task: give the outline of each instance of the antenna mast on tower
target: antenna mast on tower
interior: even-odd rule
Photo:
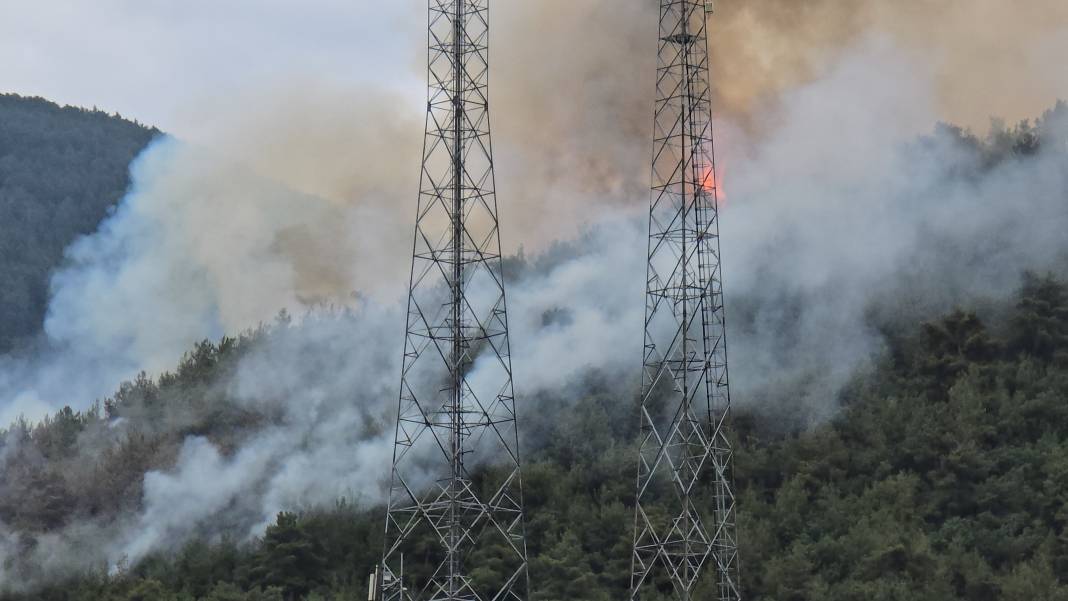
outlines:
[[[515,409],[488,113],[488,0],[429,0],[428,102],[394,454],[379,588],[382,601],[525,601],[529,587]]]
[[[713,147],[706,22],[712,4],[703,0],[661,0],[653,165],[653,182],[650,213],[640,451],[630,599],[639,600],[644,591],[672,592],[682,601],[698,598],[738,601],[739,597],[735,502],[731,473],[732,449],[724,427],[730,408],[720,254],[718,198]]]

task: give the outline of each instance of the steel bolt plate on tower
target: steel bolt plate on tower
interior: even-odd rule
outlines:
[[[683,601],[696,598],[735,601],[740,598],[733,484],[731,477],[732,449],[725,430],[730,407],[720,255],[718,197],[712,134],[706,19],[709,12],[705,0],[661,0],[653,165],[653,181],[650,213],[640,450],[630,599],[639,599],[647,591],[670,594]]]
[[[397,423],[379,588],[382,601],[468,600],[523,601],[529,588],[516,419],[488,111],[488,0],[429,0],[428,102]]]

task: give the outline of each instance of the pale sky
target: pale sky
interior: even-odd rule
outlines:
[[[400,87],[413,104],[398,108],[418,116],[424,93],[426,2],[419,0],[0,0],[0,91],[42,96],[59,102],[116,111],[186,138],[200,139],[199,132],[219,125],[209,118],[227,114],[274,90],[310,83],[327,88],[351,90],[369,86],[380,90]],[[812,78],[835,55],[828,48],[849,48],[859,31],[872,30],[893,38],[931,64],[937,83],[943,119],[984,129],[991,114],[1014,120],[1037,116],[1057,98],[1068,96],[1068,76],[1061,66],[1068,38],[1068,5],[1060,0],[1028,0],[1026,11],[1002,0],[905,0],[896,4],[873,0],[850,3],[811,0],[811,9],[787,19],[773,13],[792,2],[723,2],[717,39],[725,39],[723,52],[715,53],[716,72],[729,74],[729,85],[716,85],[732,109],[749,110],[762,91],[776,93]],[[505,13],[506,36],[540,44],[549,36],[554,40],[546,47],[525,46],[525,52],[547,54],[560,61],[560,46],[570,53],[588,53],[581,36],[607,43],[601,28],[621,32],[619,38],[633,44],[626,31],[631,26],[646,40],[651,28],[613,20],[611,13],[627,13],[631,20],[649,18],[630,0],[516,0],[497,4]],[[555,25],[545,16],[562,13],[577,21],[581,33]],[[850,19],[860,8],[866,19]],[[564,59],[582,62],[579,54]],[[588,32],[591,21],[599,31]]]
[[[0,0],[0,91],[43,96],[58,103],[98,108],[155,125],[178,135],[196,137],[198,123],[204,115],[233,102],[252,102],[247,96],[297,78],[341,86],[366,85],[422,89],[421,52],[426,16],[419,3],[383,0]]]

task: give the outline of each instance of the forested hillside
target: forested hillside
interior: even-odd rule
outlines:
[[[94,231],[107,212],[124,194],[129,184],[128,170],[130,162],[159,131],[101,111],[59,106],[43,99],[0,93],[0,282],[0,352],[8,350],[19,341],[35,335],[40,331],[47,303],[49,276],[62,259],[64,249],[77,237]]]
[[[1026,274],[1014,303],[988,322],[965,309],[917,326],[897,339],[874,373],[858,378],[842,398],[845,406],[837,419],[814,430],[784,434],[762,426],[762,416],[741,410],[736,417],[739,440],[737,472],[747,598],[783,601],[888,599],[911,600],[1068,600],[1068,285],[1051,277]],[[284,322],[237,339],[198,346],[171,375],[128,383],[103,408],[86,413],[64,412],[38,427],[18,426],[7,436],[4,473],[26,483],[21,490],[0,489],[0,520],[22,529],[27,547],[40,535],[86,515],[116,516],[138,503],[143,470],[172,461],[179,435],[198,432],[225,447],[272,417],[244,410],[206,387],[250,348],[290,326]],[[634,407],[596,391],[574,400],[554,400],[563,418],[549,422],[544,410],[524,415],[547,434],[526,462],[525,477],[533,596],[537,601],[605,600],[622,598],[627,584],[632,500]],[[109,574],[102,569],[27,595],[8,594],[5,601],[353,599],[364,592],[366,575],[380,554],[381,507],[356,507],[340,499],[335,506],[281,514],[262,539],[250,543],[209,537]],[[108,424],[123,417],[139,425],[122,436],[110,435]],[[96,441],[92,457],[77,451],[87,438]],[[36,567],[22,566],[28,579]]]
[[[883,333],[887,347],[828,403],[834,416],[817,423],[795,418],[789,397],[762,404],[738,397],[734,422],[744,598],[770,601],[837,600],[1068,600],[1068,281],[1068,263],[1057,274],[1031,273],[1021,264],[1018,285],[940,315],[872,310],[870,327]],[[300,414],[311,411],[277,388],[269,362],[255,374],[266,379],[256,403],[241,394],[235,376],[246,359],[281,347],[274,360],[294,361],[309,349],[282,344],[288,338],[318,344],[310,329],[342,330],[366,317],[354,312],[315,311],[297,322],[282,314],[276,323],[194,347],[171,373],[139,376],[87,411],[64,409],[40,423],[18,422],[0,434],[0,569],[0,601],[317,601],[365,598],[367,575],[380,557],[383,508],[363,499],[338,498],[332,503],[285,507],[270,526],[250,532],[248,508],[230,496],[204,497],[172,483],[162,513],[146,513],[150,485],[160,486],[160,475],[178,471],[191,439],[212,450],[198,466],[227,463]],[[521,396],[524,443],[524,486],[533,601],[605,601],[626,598],[632,537],[637,416],[634,382],[590,369],[554,394]],[[1037,124],[997,129],[985,140],[948,125],[917,144],[916,152],[946,144],[964,149],[950,176],[966,179],[1005,162],[1030,160],[1068,121],[1068,105],[1061,104]],[[107,132],[114,118],[20,99],[6,101],[58,115],[56,123],[39,125],[57,141],[66,133],[63,119],[84,120]],[[340,349],[327,345],[298,382],[301,401],[323,399],[323,374],[352,365],[329,362]],[[115,561],[115,536],[156,526],[144,516],[164,523],[158,539],[133,561]],[[121,194],[126,175],[117,158],[99,168],[120,173],[95,190],[99,215]],[[346,439],[374,440],[389,426],[364,406],[364,431],[345,433]],[[739,302],[730,331],[744,335],[760,316]],[[58,217],[36,210],[26,213],[25,231],[47,230]],[[126,123],[130,160],[153,132]],[[175,523],[187,503],[210,506],[195,523]],[[29,153],[6,154],[28,174],[42,174]],[[474,579],[493,575],[492,558],[478,558]],[[355,384],[343,391],[346,406],[360,404]],[[240,496],[262,495],[257,479],[238,491]],[[510,259],[511,274],[532,268],[521,257]],[[650,591],[645,601],[666,601],[671,595]],[[329,459],[351,464],[362,458],[349,455]],[[14,270],[24,265],[4,259],[0,268]],[[889,307],[916,301],[882,298]],[[195,470],[186,487],[208,477]],[[40,261],[42,278],[54,266]],[[93,171],[82,163],[72,173]]]

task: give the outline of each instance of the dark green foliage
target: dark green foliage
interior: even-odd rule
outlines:
[[[736,473],[740,494],[740,523],[746,597],[755,600],[1068,600],[1068,365],[1060,359],[1068,349],[1064,320],[1065,284],[1051,277],[1026,275],[1017,299],[1004,313],[1003,323],[986,324],[973,313],[961,310],[920,326],[888,353],[883,365],[850,388],[839,417],[821,427],[784,434],[741,412],[735,421],[739,442]],[[542,398],[537,403],[558,408],[563,418],[547,424],[532,416],[531,429],[542,434],[523,470],[534,601],[622,599],[628,585],[634,465],[633,410],[604,394],[594,375],[589,393],[577,400]],[[87,575],[36,593],[35,600],[138,599],[237,601],[360,599],[381,550],[381,508],[358,508],[341,501],[331,508],[279,515],[262,540],[250,544],[193,542],[177,553],[152,556],[118,576]],[[264,331],[219,345],[202,344],[160,385],[143,377],[126,385],[107,403],[109,414],[179,423],[188,390],[199,391]],[[99,416],[64,411],[36,429],[17,424],[10,432],[41,467],[40,505],[23,520],[47,530],[81,502],[63,480],[49,482],[49,461],[61,461],[73,438],[91,432]],[[475,579],[496,577],[492,549],[472,561]],[[122,444],[115,451],[116,472],[144,473],[145,465],[125,459]],[[185,426],[220,439],[234,435],[201,424]],[[233,424],[246,419],[216,399]],[[163,432],[147,437],[165,446]],[[9,595],[3,601],[22,601],[31,597]]]
[[[958,311],[924,325],[889,353],[907,361],[889,361],[851,389],[842,413],[832,422],[810,431],[763,434],[744,413],[737,419],[740,446],[737,458],[744,585],[749,599],[911,600],[1068,599],[1068,365],[1058,359],[1068,348],[1064,332],[1065,284],[1047,276],[1028,275],[1004,322],[989,328],[972,312]],[[547,435],[523,469],[534,601],[621,599],[628,585],[633,459],[631,440],[632,410],[613,411],[609,396],[592,393],[575,402],[546,398],[537,401],[560,409],[564,416],[555,424],[530,424]],[[164,600],[272,600],[360,598],[380,551],[381,509],[360,509],[343,502],[332,508],[281,514],[259,543],[193,542],[177,554],[153,556],[119,577],[89,576],[46,590],[42,599],[139,599],[148,594]],[[253,338],[241,338],[233,344],[200,345],[161,386],[142,378],[125,386],[108,404],[111,414],[173,415],[178,390],[194,390],[228,364]],[[93,417],[65,411],[38,428],[15,427],[10,435],[41,442],[40,456],[62,458],[76,432],[92,429]],[[492,549],[473,562],[473,579],[493,575]],[[42,509],[36,527],[46,529],[65,514]],[[996,338],[990,331],[1011,331],[1010,342]]]
[[[1068,285],[1054,277],[1026,274],[1015,301],[994,311],[960,310],[894,334],[882,362],[843,392],[837,417],[808,430],[741,409],[734,418],[745,597],[754,600],[1068,600]],[[227,453],[279,417],[235,402],[217,384],[272,330],[263,328],[242,336],[198,344],[173,372],[153,380],[142,374],[89,412],[66,409],[37,425],[18,422],[0,436],[0,522],[18,533],[17,544],[29,550],[40,538],[82,518],[111,519],[140,510],[144,473],[169,468],[187,436],[203,436]],[[524,407],[524,486],[533,601],[623,599],[628,585],[635,471],[636,409],[595,372],[564,388],[575,396],[527,398]],[[281,513],[260,540],[196,539],[176,551],[158,553],[112,574],[101,568],[30,592],[0,594],[0,601],[271,601],[363,599],[368,575],[381,555],[382,508],[357,507],[341,500],[336,506]],[[68,184],[49,180],[31,195],[30,178],[10,174],[40,170],[45,159],[94,160],[107,136],[129,142],[128,160],[152,133],[96,113],[59,108],[40,101],[0,96],[0,202],[8,223],[20,223],[17,210],[34,211],[29,201]],[[986,139],[946,125],[920,145],[956,147],[959,162],[940,166],[962,177],[1035,154],[1040,147],[1067,147],[1068,105],[1061,103],[1034,124],[996,125]],[[90,230],[126,186],[125,171],[104,159],[92,172],[115,170],[116,180],[74,187],[100,203],[97,217],[77,222]],[[10,159],[2,144],[32,139],[35,110],[61,120],[63,126],[37,126],[40,149]],[[475,581],[500,577],[493,549],[481,549],[470,563]],[[546,328],[570,318],[565,310],[552,310],[542,318]],[[17,333],[0,331],[0,346],[39,327],[39,314],[33,327]],[[0,310],[17,306],[21,292],[0,298]],[[84,126],[88,141],[60,144]],[[476,484],[491,488],[495,473],[479,473]],[[129,134],[95,135],[112,127],[129,127]],[[26,579],[40,576],[33,566],[18,566]],[[49,211],[81,207],[81,195],[77,199]],[[4,114],[30,114],[14,126]],[[275,328],[295,328],[283,317]]]
[[[47,305],[49,278],[62,259],[64,249],[79,236],[92,233],[129,186],[129,163],[160,132],[103,112],[60,106],[42,99],[0,94],[0,281],[4,282],[0,294],[0,352],[8,350],[19,341],[33,337],[40,331]]]
[[[144,473],[171,465],[187,435],[205,435],[223,448],[231,448],[270,419],[235,403],[209,384],[209,378],[224,378],[237,360],[267,332],[265,328],[234,338],[225,338],[218,344],[203,341],[181,361],[176,372],[163,374],[157,384],[141,373],[134,381],[123,383],[114,397],[105,400],[103,413],[97,407],[78,413],[67,407],[33,427],[21,422],[0,435],[0,522],[29,535],[57,530],[70,521],[86,517],[109,519],[140,508]]]
[[[1031,355],[1027,344],[999,344],[974,314],[960,311],[923,326],[909,367],[885,368],[865,386],[843,415],[830,425],[791,439],[747,448],[738,454],[744,525],[750,597],[780,599],[841,598],[981,599],[1016,598],[1020,591],[1042,590],[1041,598],[1060,598],[1068,592],[1056,558],[1063,557],[1068,483],[1063,474],[1068,455],[1068,371],[1048,359],[1068,348],[1061,339],[1044,356]],[[1063,285],[1048,279],[1040,288],[1028,275],[1012,323],[1028,319],[1036,289],[1051,290]]]
[[[1018,351],[1030,354],[1040,359],[1049,360],[1059,353],[1059,358],[1065,358],[1065,351],[1068,347],[1068,287],[1051,276],[1040,277],[1030,272],[1024,275],[1024,282],[1012,327],[1012,344]]]
[[[943,397],[957,377],[972,366],[986,364],[996,356],[997,346],[986,330],[985,326],[974,313],[958,310],[938,321],[922,324],[922,348],[920,373],[928,378],[928,391],[934,397]]]
[[[250,576],[254,583],[282,588],[286,601],[302,598],[324,577],[326,569],[322,542],[309,534],[308,530],[295,514],[283,512],[278,514],[276,523],[268,528],[263,540]]]

